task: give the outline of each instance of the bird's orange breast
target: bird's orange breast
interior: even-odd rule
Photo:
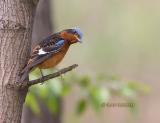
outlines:
[[[39,64],[38,65],[39,68],[41,69],[45,69],[53,67],[57,65],[64,57],[69,47],[69,45],[65,44],[64,43],[64,47],[63,45],[60,51],[56,53],[52,56],[43,62]]]

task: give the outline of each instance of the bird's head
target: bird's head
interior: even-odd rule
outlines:
[[[80,42],[81,44],[83,35],[82,32],[81,33],[80,28],[77,27],[75,28],[67,29],[60,32],[60,36],[70,43],[71,44],[79,42]]]

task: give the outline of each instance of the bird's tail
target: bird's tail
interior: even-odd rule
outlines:
[[[29,80],[29,72],[30,70],[27,65],[21,72],[20,74],[20,78],[19,82],[23,82]]]

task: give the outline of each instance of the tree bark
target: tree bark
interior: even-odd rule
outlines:
[[[36,5],[34,4],[32,0],[0,0],[0,123],[20,123],[21,121],[21,117],[23,104],[25,99],[28,88],[23,89],[23,90],[12,88],[8,88],[8,84],[12,84],[13,85],[19,79],[18,75],[20,71],[24,66],[28,58],[30,50],[31,44],[31,38],[33,21],[33,17]]]

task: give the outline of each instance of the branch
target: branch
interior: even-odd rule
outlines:
[[[44,76],[38,79],[29,81],[28,84],[29,86],[32,85],[44,82],[45,81],[55,78],[62,75],[63,74],[64,74],[76,68],[77,67],[79,66],[76,64],[74,64],[70,66],[62,69],[57,72],[55,72],[55,73]]]
[[[62,69],[57,72],[56,72],[52,74],[47,75],[35,80],[30,80],[32,81],[18,83],[12,84],[7,84],[7,88],[11,88],[23,90],[24,89],[26,89],[32,85],[38,84],[39,83],[43,83],[43,82],[57,77],[62,75],[63,74],[64,74],[76,68],[77,67],[79,66],[76,64],[74,64],[70,66]]]

